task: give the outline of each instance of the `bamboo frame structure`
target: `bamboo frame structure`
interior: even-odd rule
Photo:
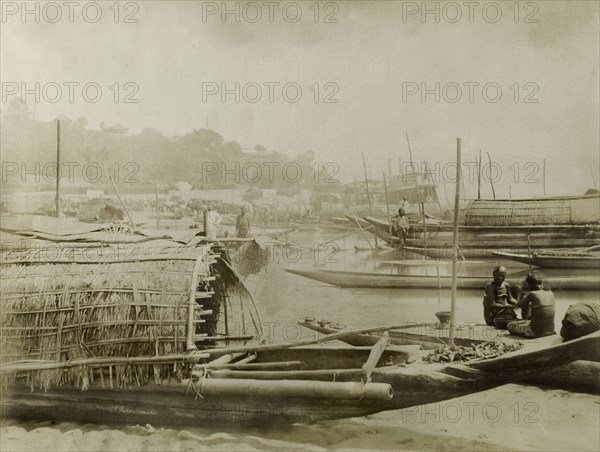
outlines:
[[[79,385],[97,373],[104,379],[104,371],[108,369],[109,381],[114,371],[118,386],[125,386],[174,377],[181,379],[201,359],[209,355],[197,352],[198,347],[206,349],[223,342],[243,344],[263,333],[256,306],[218,246],[211,244],[184,246],[172,243],[159,245],[149,243],[131,248],[125,259],[109,245],[101,260],[71,260],[60,254],[51,258],[40,254],[39,250],[12,251],[2,254],[0,279],[3,291],[3,308],[0,313],[0,335],[2,343],[0,358],[0,375],[4,385],[16,378],[26,378],[32,387],[46,388],[67,383]],[[244,310],[244,318],[255,327],[256,336],[224,331],[225,323],[239,323],[240,310]],[[240,299],[228,313],[222,312],[221,305],[232,296]]]

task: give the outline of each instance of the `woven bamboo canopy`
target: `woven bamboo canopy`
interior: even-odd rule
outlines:
[[[1,339],[0,373],[5,384],[16,378],[25,376],[33,387],[46,387],[67,383],[77,384],[85,388],[90,380],[110,375],[110,385],[115,378],[117,385],[142,384],[152,379],[181,378],[203,357],[201,350],[218,346],[244,343],[262,334],[259,316],[251,297],[229,264],[226,252],[216,244],[181,245],[170,241],[154,241],[143,243],[120,244],[96,247],[91,244],[80,247],[46,247],[5,252],[0,260],[3,304],[0,317]]]

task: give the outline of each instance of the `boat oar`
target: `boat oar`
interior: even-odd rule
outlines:
[[[370,381],[371,375],[383,353],[385,349],[390,343],[389,333],[385,331],[382,336],[379,340],[373,347],[371,351],[367,360],[361,369],[362,379],[364,383],[368,383]]]
[[[337,332],[327,335],[319,339],[306,340],[293,343],[288,342],[264,345],[236,346],[219,348],[208,350],[203,350],[203,352],[209,353],[211,356],[234,353],[257,352],[297,347],[299,346],[314,345],[320,343],[341,339],[352,335],[370,333],[382,331],[404,329],[429,325],[431,323],[421,323],[395,325],[374,327]]]

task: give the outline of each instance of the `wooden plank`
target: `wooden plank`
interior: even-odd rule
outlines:
[[[365,383],[369,381],[372,373],[375,368],[385,349],[390,343],[389,334],[386,330],[382,336],[379,340],[373,347],[371,351],[367,360],[361,369],[363,380]]]

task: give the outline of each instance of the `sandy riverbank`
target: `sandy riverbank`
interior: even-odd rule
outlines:
[[[440,403],[381,413],[366,417],[308,425],[295,425],[284,427],[257,429],[226,428],[214,429],[191,428],[186,430],[156,429],[150,426],[122,427],[118,428],[88,425],[7,422],[0,429],[0,451],[112,451],[275,450],[404,450],[481,451],[504,450],[593,451],[600,450],[600,396],[511,384],[485,392]]]

